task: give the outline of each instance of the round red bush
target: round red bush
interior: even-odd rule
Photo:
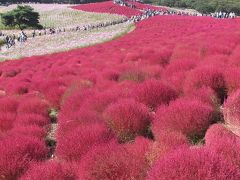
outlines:
[[[225,159],[232,163],[236,165],[240,168],[240,150],[239,152],[240,146],[240,137],[232,132],[230,131],[232,130],[225,128],[228,127],[223,125],[223,124],[215,124],[211,126],[206,133],[205,137],[206,147],[210,150],[218,154],[223,156],[224,158]]]
[[[172,100],[174,100],[177,96],[177,94],[172,88],[165,84],[160,81],[156,80],[148,80],[143,83],[137,86],[135,91],[133,92],[136,98],[139,102],[143,103],[149,107],[150,108],[154,110],[160,105],[163,104],[167,104]]]
[[[194,138],[203,135],[205,131],[208,127],[213,121],[214,114],[214,110],[211,106],[204,103],[198,100],[192,100],[181,98],[182,99],[177,99],[177,100],[170,103],[169,106],[163,106],[159,108],[156,114],[156,116],[153,122],[153,131],[155,137],[160,138],[160,135],[157,134],[163,130],[170,130],[182,132],[184,134],[190,137],[190,138]]]
[[[228,124],[235,126],[240,127],[240,89],[237,90],[237,91],[229,96],[224,104],[224,107],[223,111],[224,115],[224,121]]]
[[[16,98],[12,97],[4,97],[0,98],[0,112],[4,113],[5,112],[16,112],[18,106],[18,102]]]
[[[93,180],[104,179],[114,180],[119,179],[136,179],[143,180],[146,175],[146,164],[143,163],[142,158],[138,158],[138,155],[133,156],[124,146],[113,143],[108,145],[97,147],[88,153],[82,160],[78,171],[79,179],[89,179]]]
[[[126,141],[130,140],[134,138],[138,135],[145,135],[147,131],[150,124],[151,118],[151,116],[148,110],[143,104],[139,103],[134,100],[130,99],[131,100],[122,99],[124,100],[120,100],[114,104],[110,105],[106,110],[104,115],[105,119],[106,122],[111,129],[120,141]]]
[[[21,178],[21,180],[49,180],[47,179],[56,180],[74,180],[77,178],[75,173],[71,167],[66,164],[57,162],[53,160],[49,160],[51,161],[48,161],[40,163],[34,163],[30,166],[28,170]]]
[[[19,136],[14,136],[5,138],[5,139],[0,141],[0,172],[1,176],[5,179],[15,179],[19,178],[20,175],[26,171],[31,161],[41,161],[46,159],[48,154],[48,151],[46,147],[44,142],[38,139],[31,137],[21,136],[17,135]]]
[[[43,139],[47,136],[47,130],[41,127],[35,125],[31,125],[25,126],[26,125],[20,126],[22,125],[15,125],[17,126],[13,126],[15,127],[10,130],[12,131],[9,131],[9,134],[16,136],[23,136],[32,137],[36,138]]]
[[[191,179],[195,180],[200,179],[206,180],[213,179],[230,179],[234,180],[240,178],[240,169],[235,166],[221,157],[216,154],[201,148],[189,149],[184,148],[175,151],[164,157],[159,159],[148,173],[147,180],[154,180],[159,179],[163,180],[168,179],[175,179],[182,180]]]
[[[3,132],[10,130],[14,125],[15,120],[16,116],[14,113],[9,112],[5,112],[1,113],[0,111],[0,131]]]
[[[36,125],[40,127],[43,127],[49,124],[50,124],[50,119],[44,116],[38,114],[30,113],[24,114],[26,113],[21,113],[17,115],[16,120],[16,124],[27,125],[25,126],[32,125]]]
[[[22,98],[21,103],[19,103],[19,106],[17,112],[23,114],[36,114],[41,115],[47,117],[48,117],[49,104],[45,101],[41,99],[37,98]]]
[[[205,66],[196,68],[189,72],[185,81],[185,93],[188,93],[196,90],[197,89],[204,87],[204,86],[212,88],[217,94],[219,99],[223,102],[223,101],[226,96],[227,92],[224,74],[222,68],[217,67],[210,65],[209,66]]]
[[[188,140],[186,136],[181,133],[182,132],[172,131],[163,130],[153,135],[155,135],[155,142],[151,145],[150,149],[147,153],[147,157],[149,164],[151,164],[152,165],[155,161],[161,157],[165,156],[166,154],[171,152],[181,147],[189,146]]]
[[[79,161],[84,154],[85,154],[94,146],[105,143],[109,141],[113,138],[113,136],[109,129],[106,128],[106,127],[101,124],[92,124],[94,125],[82,126],[81,126],[72,130],[67,133],[63,133],[59,132],[57,137],[58,141],[56,148],[56,155],[60,158],[67,160],[75,161]]]

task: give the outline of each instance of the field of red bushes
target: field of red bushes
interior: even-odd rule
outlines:
[[[46,180],[81,179],[93,180],[106,179],[116,180],[143,179],[151,180],[160,179],[197,180],[201,179],[236,180],[240,178],[240,49],[240,19],[221,20],[205,17],[163,16],[157,16],[136,24],[136,28],[133,32],[113,41],[90,47],[49,55],[26,58],[18,60],[2,62],[0,68],[0,179]],[[56,148],[54,152],[46,144],[45,139],[53,121],[51,114],[53,110],[58,112],[57,120],[58,124],[56,139]]]
[[[111,1],[105,1],[107,2],[96,3],[92,3],[71,7],[74,9],[85,11],[103,13],[107,13],[124,15],[128,17],[134,16],[135,15],[139,15],[141,14],[141,10],[147,9],[160,10],[167,10],[164,8],[162,8],[150,5],[144,4],[137,2],[125,1],[130,4],[135,5],[135,8],[125,7],[127,6],[121,6],[117,4],[115,4]]]
[[[128,7],[117,5],[119,4],[113,4],[113,2],[111,1],[105,1],[107,2],[97,3],[93,3],[76,6],[72,7],[74,9],[85,11],[93,12],[104,13],[118,14],[128,16],[126,17],[130,17],[134,15],[139,15],[142,13],[137,9],[133,9]]]

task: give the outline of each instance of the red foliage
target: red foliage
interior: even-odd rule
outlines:
[[[76,111],[77,111],[82,107],[83,103],[91,97],[94,96],[94,91],[90,89],[83,89],[69,94],[69,95],[63,102],[62,107],[61,105],[61,110],[62,110],[60,114],[59,121],[61,122],[67,119],[71,119],[71,115]]]
[[[122,92],[118,90],[119,91],[107,91],[100,93],[96,93],[94,97],[87,99],[89,100],[84,103],[84,107],[97,112],[100,113],[101,113],[110,105],[117,101],[117,99],[125,96]]]
[[[221,155],[227,160],[230,162],[231,162],[239,167],[240,167],[240,151],[239,153],[240,145],[240,140],[239,136],[238,136],[232,132],[221,124],[215,124],[210,127],[206,133],[205,138],[206,146],[209,150]]]
[[[203,87],[205,86],[208,87],[212,88],[217,94],[219,99],[223,100],[225,98],[226,94],[226,85],[224,76],[223,69],[213,66],[202,66],[204,67],[200,67],[193,70],[188,74],[185,83],[185,92],[187,93]]]
[[[19,124],[27,126],[30,125],[36,125],[40,127],[42,127],[48,125],[50,123],[50,119],[41,115],[37,114],[34,114],[34,111],[33,113],[29,113],[25,114],[25,113],[17,115],[16,120],[16,124]]]
[[[105,2],[97,3],[93,3],[89,4],[76,6],[72,7],[72,8],[85,11],[94,12],[106,13],[117,14],[124,15],[130,17],[134,15],[137,15],[141,13],[139,10],[133,9],[129,7],[117,5],[118,4],[113,4],[113,2],[111,1],[107,1]]]
[[[220,106],[220,101],[217,97],[216,93],[211,88],[207,87],[203,87],[201,88],[196,90],[192,92],[185,95],[184,98],[189,99],[195,99],[212,106],[213,108],[217,110]]]
[[[0,113],[0,132],[3,132],[11,129],[12,128],[15,121],[16,115],[13,113]]]
[[[106,122],[111,129],[120,141],[127,141],[132,139],[136,136],[139,135],[145,135],[147,131],[151,121],[151,116],[147,108],[142,104],[130,99],[131,100],[120,100],[114,104],[111,105],[106,109],[104,117]]]
[[[188,136],[193,137],[200,135],[202,135],[204,132],[212,122],[213,121],[214,109],[210,106],[198,100],[190,100],[182,98],[183,99],[177,99],[177,100],[170,103],[169,106],[163,106],[159,108],[157,112],[156,117],[153,122],[153,130],[154,136],[156,133],[156,136],[160,138],[160,134],[159,136],[158,133],[165,129],[170,130],[178,131]]]
[[[44,129],[38,126],[34,125],[30,125],[26,126],[22,125],[23,126],[19,125],[15,125],[15,127],[10,130],[12,131],[9,131],[10,136],[11,135],[18,136],[26,136],[31,137],[38,138],[42,140],[46,137],[47,133],[47,129]]]
[[[160,81],[154,80],[148,80],[143,83],[137,86],[135,91],[133,92],[136,98],[139,102],[143,103],[149,107],[150,108],[154,110],[160,105],[163,104],[167,104],[172,100],[173,100],[177,97],[177,93],[169,86],[165,84]]]
[[[45,180],[49,179],[54,180],[63,180],[67,179],[70,180],[74,180],[77,178],[75,173],[73,169],[65,163],[60,163],[53,160],[52,160],[41,163],[33,163],[28,170],[21,178],[21,180]]]
[[[147,169],[146,164],[143,163],[142,158],[139,159],[137,154],[128,153],[130,152],[126,148],[120,145],[113,143],[108,145],[97,147],[88,153],[82,160],[79,169],[79,179],[108,179],[112,180],[119,179],[139,179],[141,180],[145,178]]]
[[[225,71],[225,76],[226,84],[228,95],[229,95],[234,92],[240,88],[240,79],[238,78],[240,75],[240,69],[239,67],[237,67],[232,68],[227,68]]]
[[[66,117],[59,117],[61,122],[59,122],[59,127],[58,131],[60,131],[62,135],[63,134],[73,130],[73,129],[77,128],[81,126],[89,125],[97,123],[100,124],[104,124],[104,122],[103,117],[96,112],[83,108],[82,108],[78,111],[74,111],[70,116]]]
[[[34,114],[41,115],[47,117],[48,117],[48,111],[49,106],[47,102],[38,98],[27,98],[19,104],[18,111],[17,109],[18,114]]]
[[[165,68],[165,72],[164,73],[166,77],[169,76],[171,76],[175,74],[175,73],[178,74],[180,72],[184,72],[192,70],[196,65],[197,63],[198,62],[190,59],[179,59],[177,60],[171,61],[169,65]]]
[[[181,180],[192,179],[201,179],[205,180],[212,179],[235,179],[240,176],[240,170],[229,162],[224,159],[220,156],[216,154],[201,148],[197,148],[189,149],[183,148],[176,151],[167,155],[163,158],[161,158],[156,162],[152,168],[148,173],[147,180],[164,179],[177,179]]]
[[[184,88],[183,82],[185,79],[188,71],[189,71],[195,67],[197,63],[197,61],[196,60],[184,59],[177,59],[173,61],[170,61],[170,64],[167,66],[166,67],[164,72],[163,73],[163,79],[173,86],[177,91],[179,94],[183,92],[183,86]]]
[[[235,126],[240,127],[240,89],[237,90],[237,91],[229,96],[224,104],[224,107],[223,111],[224,115],[224,121],[228,124]]]
[[[56,149],[56,153],[59,158],[62,158],[68,160],[76,161],[80,160],[83,155],[85,154],[94,146],[105,143],[111,140],[113,137],[112,133],[104,126],[100,124],[96,124],[94,125],[84,126],[76,128],[70,132],[67,133],[62,135],[60,131],[57,137],[58,141]]]
[[[1,152],[0,161],[0,173],[2,178],[7,179],[16,179],[25,171],[26,171],[31,161],[40,161],[44,160],[47,156],[48,151],[47,150],[45,146],[45,143],[37,139],[30,137],[20,136],[18,137],[9,137],[5,139],[0,141],[0,154]]]
[[[147,158],[150,165],[151,165],[157,160],[161,157],[164,157],[166,154],[171,152],[181,147],[185,147],[189,146],[188,140],[187,137],[180,132],[163,130],[162,131],[155,133],[155,139],[156,141],[151,145],[150,149],[147,154]]]
[[[0,112],[4,113],[5,112],[16,112],[18,106],[18,102],[16,98],[10,97],[4,97],[0,98]]]
[[[149,9],[158,10],[162,10],[162,11],[166,10],[166,8],[160,7],[155,6],[142,3],[138,2],[129,1],[130,4],[135,5],[137,9]]]
[[[153,143],[154,142],[146,138],[139,136],[135,138],[134,142],[129,142],[125,144],[124,145],[128,151],[132,156],[136,156],[136,158],[141,159],[142,159],[143,163],[142,161],[143,164],[147,164],[147,158],[146,156],[148,152],[149,151],[151,146]]]

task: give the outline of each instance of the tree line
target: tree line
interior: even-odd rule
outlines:
[[[144,0],[144,2],[148,3],[152,3],[154,4],[168,6],[173,7],[190,8],[198,10],[199,12],[206,13],[217,12],[221,11],[228,12],[234,12],[239,15],[240,15],[240,0]]]

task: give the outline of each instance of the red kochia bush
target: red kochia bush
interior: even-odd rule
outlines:
[[[240,88],[240,68],[238,67],[231,68],[233,67],[229,68],[226,68],[225,71],[225,75],[226,85],[228,93],[228,95],[229,95],[234,92],[238,89]]]
[[[207,66],[199,67],[191,71],[187,76],[185,83],[185,92],[188,93],[195,90],[203,87],[206,86],[211,88],[217,93],[218,97],[219,98],[223,101],[226,95],[226,88],[223,70],[222,68],[216,67],[212,65]]]
[[[71,94],[69,94],[69,98],[68,96],[64,101],[62,105],[61,110],[59,117],[59,120],[60,122],[66,120],[64,119],[69,119],[69,115],[70,117],[74,112],[79,110],[84,102],[90,98],[90,97],[94,96],[95,93],[96,92],[91,89],[82,89],[80,90],[75,92]]]
[[[146,78],[147,80],[148,74],[144,72],[143,71],[136,68],[137,69],[132,69],[122,72],[121,75],[120,75],[118,80],[121,82],[123,81],[127,81],[128,79],[128,81],[143,82]]]
[[[143,163],[142,158],[138,158],[138,155],[134,155],[127,150],[123,145],[119,145],[114,143],[108,145],[97,147],[88,153],[82,160],[80,165],[78,174],[80,179],[89,179],[93,180],[106,179],[112,180],[121,179],[125,180],[126,179],[135,179],[144,180],[146,173],[146,164]]]
[[[153,123],[153,131],[156,136],[159,137],[158,134],[161,130],[165,130],[165,129],[178,131],[181,132],[186,135],[192,137],[202,135],[205,130],[206,130],[213,120],[214,110],[210,105],[205,104],[202,102],[198,100],[190,100],[182,98],[170,103],[169,106],[163,106],[158,109],[156,116]]]
[[[156,80],[148,80],[143,83],[137,86],[135,92],[132,93],[134,93],[136,98],[139,102],[143,103],[149,107],[150,108],[155,109],[160,105],[169,103],[169,102],[177,97],[177,94],[172,88],[165,84],[160,81]]]
[[[189,146],[188,140],[186,136],[179,132],[173,131],[172,132],[164,130],[157,134],[160,136],[158,137],[155,136],[156,141],[150,146],[150,150],[148,151],[146,156],[147,156],[148,163],[151,165],[157,160],[161,157],[162,157],[171,152],[181,147],[185,147]]]
[[[206,147],[212,151],[223,156],[224,158],[225,159],[232,163],[237,165],[240,169],[240,150],[239,152],[240,146],[240,137],[235,134],[229,130],[221,124],[215,124],[211,126],[206,133],[205,137]]]
[[[121,90],[113,91],[114,90],[109,90],[104,92],[98,93],[96,93],[94,97],[87,99],[89,100],[85,102],[84,105],[85,108],[88,108],[99,113],[105,112],[103,111],[110,105],[114,103],[119,99],[117,98],[125,97]]]
[[[224,121],[228,124],[239,127],[240,125],[240,90],[239,88],[236,92],[230,95],[224,104],[224,110],[223,108],[224,116]]]
[[[149,152],[150,151],[153,144],[153,141],[148,139],[141,136],[139,136],[134,139],[134,142],[125,143],[124,145],[123,145],[131,156],[138,159],[145,168],[143,169],[147,169],[150,166],[148,158],[148,156],[147,156]]]
[[[16,112],[18,106],[18,102],[16,98],[10,97],[4,97],[0,98],[0,111],[1,113],[8,112]]]
[[[46,137],[47,133],[47,129],[45,129],[41,127],[35,125],[31,125],[25,126],[26,125],[20,126],[22,125],[17,125],[12,129],[9,132],[10,135],[21,136],[25,136],[32,137],[36,138],[43,139]]]
[[[21,114],[17,115],[16,120],[16,124],[27,125],[25,126],[32,125],[36,125],[40,127],[42,127],[50,123],[50,122],[49,118],[45,117],[41,115],[31,113],[27,114],[23,113],[25,114]]]
[[[60,163],[53,160],[52,160],[41,163],[33,163],[28,170],[21,178],[21,180],[73,180],[77,179],[76,175],[73,169],[70,168],[72,167],[67,165],[69,164]]]
[[[47,102],[39,98],[38,98],[32,97],[34,98],[23,98],[20,104],[19,105],[17,112],[22,114],[38,114],[44,116],[48,116],[48,110],[49,106]]]
[[[105,124],[103,117],[96,112],[88,109],[82,108],[81,107],[78,111],[74,111],[70,116],[60,116],[59,119],[60,120],[59,127],[58,131],[60,131],[62,135],[67,132],[71,131],[76,128],[80,127],[84,125],[89,125],[97,123],[100,123]]]
[[[31,137],[21,136],[17,136],[7,137],[7,138],[0,141],[0,170],[1,178],[6,179],[16,179],[27,169],[30,162],[33,161],[39,161],[43,160],[47,157],[48,153],[47,149],[44,142],[37,139]]]
[[[169,179],[188,180],[188,179],[195,180],[201,179],[205,180],[214,179],[222,179],[220,180],[229,179],[234,180],[240,178],[240,170],[235,166],[230,163],[220,156],[216,154],[201,148],[191,149],[182,148],[168,155],[164,157],[159,159],[148,173],[147,180],[154,180],[158,179],[163,180]]]
[[[221,140],[225,139],[224,140],[228,139],[234,141],[236,141],[238,139],[240,140],[235,134],[225,127],[227,126],[223,124],[213,124],[207,131],[205,135],[205,137],[206,145],[213,146],[217,144],[219,144],[220,141],[225,142]]]
[[[14,113],[8,112],[0,112],[0,131],[3,132],[9,130],[13,127],[15,121],[16,115]]]
[[[105,119],[106,122],[111,129],[116,135],[120,141],[126,141],[132,139],[137,135],[143,135],[146,133],[151,120],[151,116],[148,110],[143,104],[139,103],[132,99],[128,100],[124,99],[120,100],[114,104],[109,106],[106,110],[104,115]]]
[[[201,88],[196,90],[192,92],[185,95],[185,98],[188,99],[196,99],[202,101],[202,102],[210,105],[215,109],[217,110],[220,106],[220,101],[217,96],[213,89],[212,89],[209,87],[203,87]]]
[[[94,124],[96,125],[81,126],[73,130],[72,131],[62,135],[60,131],[57,137],[58,141],[56,149],[56,153],[59,158],[62,158],[68,160],[77,161],[94,146],[105,143],[111,140],[113,137],[112,133],[106,127],[101,124]]]

